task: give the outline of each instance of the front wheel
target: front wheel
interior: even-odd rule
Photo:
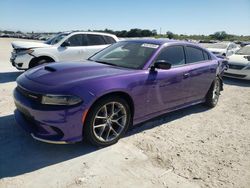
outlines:
[[[112,97],[108,97],[96,102],[93,107],[91,107],[84,124],[84,137],[92,144],[98,146],[106,146],[111,145],[117,142],[122,136],[126,131],[131,121],[131,112],[128,103],[123,99],[119,97],[113,96]]]
[[[48,60],[43,58],[40,58],[36,59],[30,63],[29,68],[32,68],[46,63],[50,62],[52,62]]]
[[[221,83],[219,78],[217,76],[210,88],[206,96],[206,99],[205,104],[210,107],[215,107],[217,104],[219,99],[221,88]]]

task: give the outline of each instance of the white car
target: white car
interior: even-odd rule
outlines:
[[[227,57],[234,54],[236,51],[240,49],[241,48],[234,43],[232,42],[219,42],[217,43],[201,43],[201,46],[206,48],[210,51],[217,56],[225,56]]]
[[[88,58],[97,52],[108,46],[113,43],[117,42],[119,39],[114,35],[104,33],[90,32],[68,32],[59,34],[45,42],[34,42],[20,41],[12,42],[13,51],[10,60],[13,66],[20,70],[26,70],[28,69],[44,63],[62,61],[78,61],[83,60]]]
[[[228,70],[225,71],[224,76],[229,77],[237,78],[242,79],[250,80],[250,45],[247,45],[239,50],[233,55],[229,57],[228,58],[228,66],[229,66]]]

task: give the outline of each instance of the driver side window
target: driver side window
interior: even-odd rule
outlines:
[[[75,46],[73,47],[78,46],[85,46],[83,45],[84,35],[80,34],[77,34],[72,36],[67,40],[70,44],[70,46]]]
[[[163,60],[169,63],[173,66],[176,66],[185,64],[185,60],[184,49],[182,46],[171,46],[163,49],[158,56],[156,60],[157,61]]]

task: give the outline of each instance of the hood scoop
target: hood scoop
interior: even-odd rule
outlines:
[[[45,65],[44,69],[50,72],[56,72],[56,69],[54,67],[46,66]]]

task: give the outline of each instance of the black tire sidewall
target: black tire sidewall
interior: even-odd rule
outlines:
[[[220,81],[218,77],[216,77],[216,78],[213,82],[206,96],[206,105],[213,108],[214,107],[216,106],[219,100],[219,95],[217,100],[215,103],[213,96],[214,88],[217,81],[219,85],[219,89],[221,86],[221,85]]]
[[[127,130],[130,124],[131,120],[131,111],[129,106],[126,100],[122,99],[121,97],[113,96],[111,97],[106,97],[97,101],[90,109],[88,113],[85,121],[83,127],[84,125],[83,132],[83,136],[85,140],[93,145],[104,147],[102,146],[108,146],[113,144],[117,142],[124,134]],[[124,106],[127,113],[127,121],[124,129],[119,136],[115,139],[109,142],[102,142],[95,137],[93,130],[93,124],[94,118],[99,109],[104,105],[111,102],[116,102],[120,103]]]
[[[48,62],[46,59],[39,59],[36,61],[31,63],[30,68],[33,68],[37,66],[41,65],[45,63],[49,63]]]

